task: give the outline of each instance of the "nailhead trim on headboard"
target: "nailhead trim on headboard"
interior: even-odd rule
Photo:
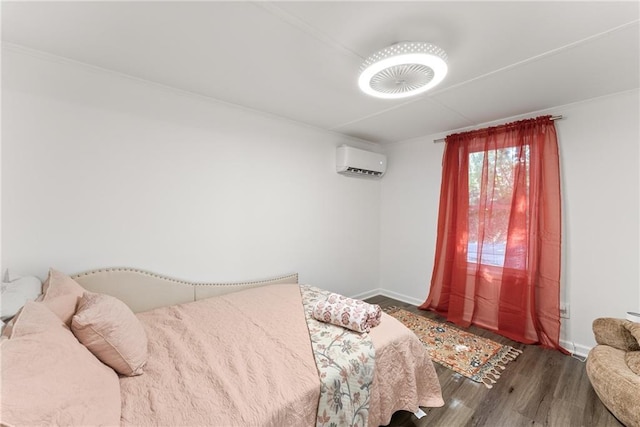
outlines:
[[[130,272],[164,280],[179,284],[194,286],[226,286],[249,285],[266,283],[291,277],[297,284],[298,280],[298,275],[297,273],[266,279],[253,281],[241,282],[213,283],[201,282],[191,282],[170,277],[143,270],[124,267],[114,267],[110,268],[98,269],[80,273],[73,275],[72,278],[77,278],[85,276],[89,276],[101,273],[110,272]]]

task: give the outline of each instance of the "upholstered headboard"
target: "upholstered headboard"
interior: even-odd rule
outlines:
[[[164,276],[151,272],[130,268],[106,268],[84,272],[71,276],[88,291],[107,294],[116,297],[124,302],[135,312],[140,312],[159,307],[189,302],[250,288],[274,284],[285,284],[298,283],[298,274],[296,273],[263,280],[228,283],[204,283],[190,282]]]

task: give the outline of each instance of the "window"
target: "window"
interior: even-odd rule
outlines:
[[[561,213],[559,160],[557,138],[552,116],[544,116],[488,128],[448,135],[444,153],[435,257],[428,297],[419,308],[434,310],[464,328],[472,324],[488,328],[514,340],[526,343],[538,342],[547,347],[559,349],[560,321],[559,303],[561,252]]]
[[[514,180],[516,171],[524,172],[526,181],[526,196],[514,204],[515,208],[525,210],[528,224],[529,162],[529,146],[525,145],[522,151],[516,147],[469,153],[468,172],[469,197],[468,226],[467,261],[476,264],[481,250],[480,264],[504,267],[508,231],[513,199]],[[517,251],[526,251],[526,239],[519,242],[514,242],[511,249]],[[515,168],[519,161],[524,168]]]

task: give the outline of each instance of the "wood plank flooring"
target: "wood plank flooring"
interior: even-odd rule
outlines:
[[[391,420],[390,427],[435,427],[482,426],[493,427],[506,426],[510,427],[525,426],[579,426],[618,427],[622,425],[604,406],[595,393],[587,377],[584,363],[570,356],[535,346],[521,344],[485,330],[472,326],[468,331],[524,351],[515,361],[509,363],[496,384],[490,389],[479,383],[474,382],[434,362],[441,385],[445,407],[425,409],[427,415],[419,420],[411,413],[400,411]],[[365,300],[383,307],[397,306],[432,319],[443,321],[441,317],[431,312],[419,310],[414,306],[384,296],[376,296]]]

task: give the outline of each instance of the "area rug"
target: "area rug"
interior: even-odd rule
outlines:
[[[522,351],[486,338],[475,335],[445,323],[438,322],[396,307],[389,307],[383,310],[397,319],[414,332],[425,346],[432,360],[474,381],[482,383],[491,388],[500,377],[501,371],[505,369],[507,363],[514,360]]]

